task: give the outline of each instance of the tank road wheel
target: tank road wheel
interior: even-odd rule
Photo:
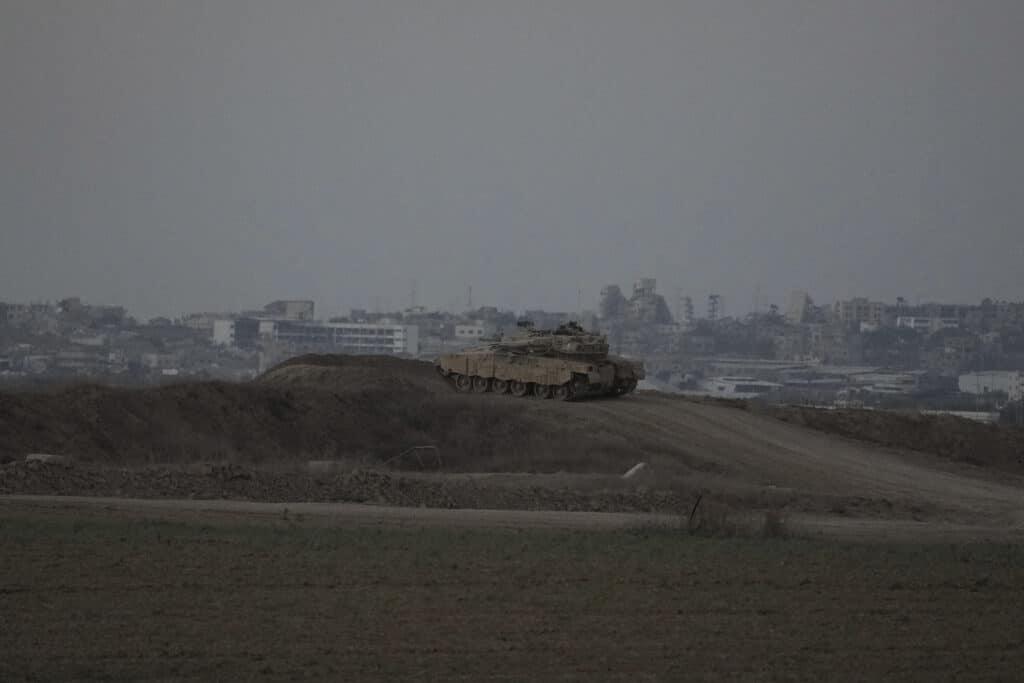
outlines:
[[[456,374],[453,379],[456,390],[460,392],[469,392],[472,388],[472,380],[468,375]]]
[[[494,378],[491,382],[491,387],[493,392],[497,394],[503,394],[507,392],[509,387],[509,382],[500,379]]]
[[[510,385],[510,389],[512,394],[517,397],[522,397],[526,395],[528,391],[528,385],[523,382],[513,380]]]
[[[559,385],[554,385],[551,389],[551,395],[553,399],[561,401],[567,401],[573,399],[573,393],[571,383],[567,383]]]
[[[490,379],[488,378],[477,376],[472,377],[472,391],[475,393],[486,393],[490,388]]]
[[[550,397],[551,393],[551,388],[549,385],[538,383],[533,385],[533,391],[532,396],[538,399],[546,399]]]

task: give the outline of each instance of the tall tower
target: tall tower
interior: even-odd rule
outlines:
[[[684,289],[678,286],[675,290],[675,309],[674,314],[676,321],[685,325],[692,325],[694,318],[693,298],[683,293]]]
[[[723,309],[720,295],[713,293],[708,296],[707,318],[711,321],[715,321],[719,319]]]

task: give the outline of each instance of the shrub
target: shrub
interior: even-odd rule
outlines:
[[[784,538],[788,536],[788,532],[784,515],[778,510],[770,510],[765,513],[761,529],[761,536],[765,538]]]

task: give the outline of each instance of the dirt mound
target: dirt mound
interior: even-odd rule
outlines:
[[[308,354],[287,360],[266,372],[257,381],[269,384],[312,387],[323,390],[347,392],[371,389],[381,389],[396,392],[420,391],[428,393],[450,392],[450,386],[434,369],[432,363],[384,356],[353,356],[333,354]]]
[[[990,466],[1017,472],[1024,472],[1024,429],[985,424],[954,416],[909,414],[866,410],[827,410],[797,407],[768,407],[755,409],[786,422],[845,437],[877,444],[890,448],[913,450],[939,456],[953,461]]]
[[[435,446],[446,470],[479,471],[575,471],[620,473],[635,463],[643,447],[659,448],[652,440],[618,433],[613,425],[595,424],[584,408],[503,397],[456,394],[427,364],[393,359],[328,359],[319,365],[296,361],[272,370],[255,382],[244,384],[205,382],[132,390],[98,386],[81,386],[46,394],[0,394],[0,462],[21,459],[28,453],[40,452],[74,456],[78,461],[127,465],[221,461],[235,463],[302,462],[309,460],[343,460],[364,467],[391,461],[415,446]]]

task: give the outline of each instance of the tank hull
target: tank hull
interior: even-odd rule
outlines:
[[[563,400],[576,400],[598,396],[619,396],[633,391],[643,374],[642,366],[628,360],[609,357],[591,359],[535,355],[488,349],[441,355],[435,364],[440,373],[451,380],[454,387],[460,391],[482,393],[490,391],[498,393],[508,392],[518,396],[550,397]]]

